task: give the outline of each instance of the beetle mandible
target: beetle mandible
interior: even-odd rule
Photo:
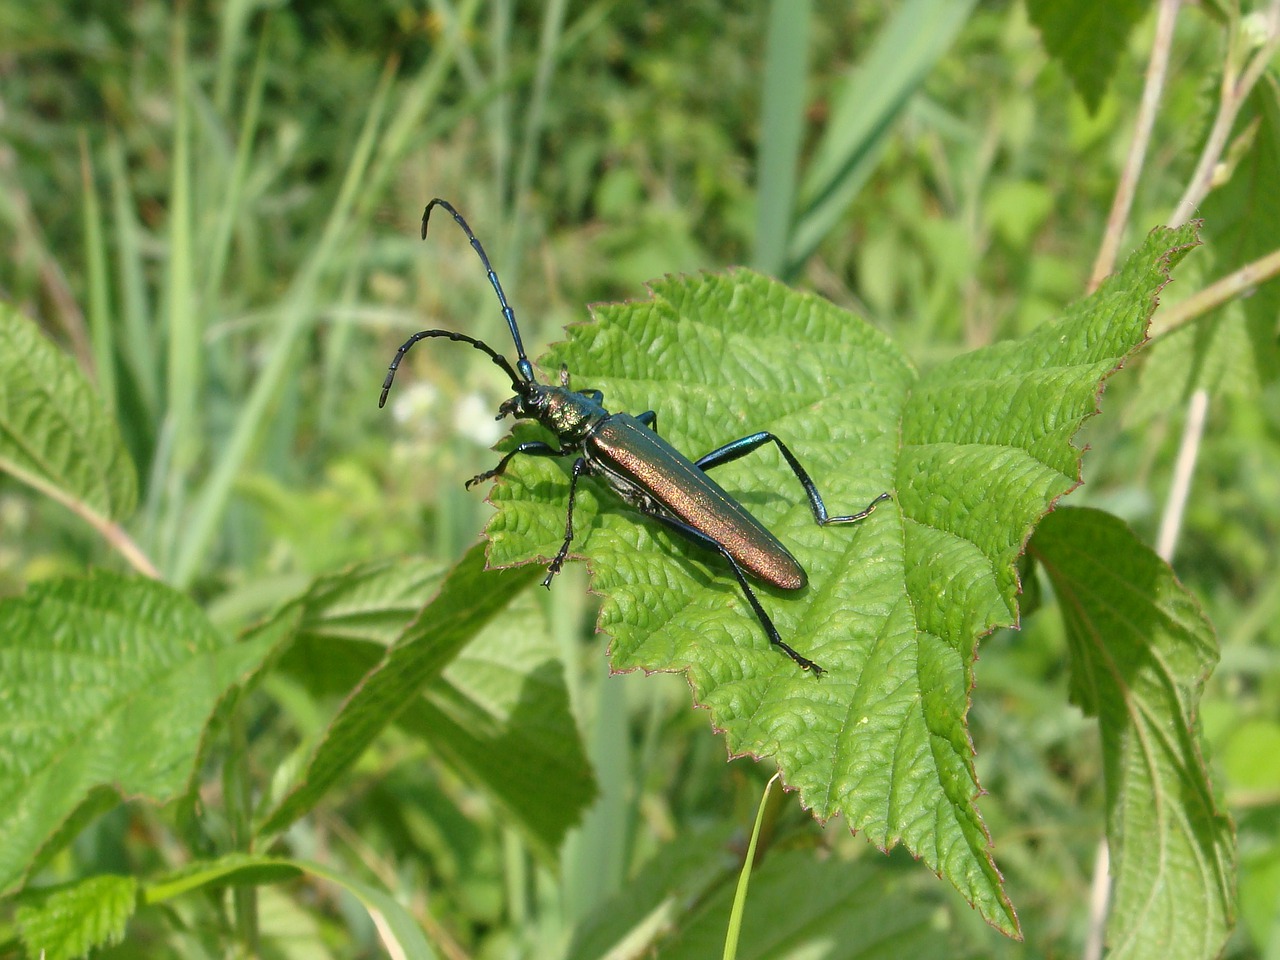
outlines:
[[[869,516],[890,494],[882,493],[856,514],[830,517],[817,487],[790,449],[774,434],[763,431],[729,442],[693,462],[658,435],[656,413],[652,410],[636,415],[608,412],[600,390],[573,390],[567,368],[561,367],[558,384],[539,384],[525,352],[515,317],[485,250],[465,220],[450,203],[437,197],[426,204],[420,232],[424,240],[432,208],[441,206],[465,233],[484,266],[512,336],[518,357],[515,365],[484,342],[461,333],[439,329],[418,331],[399,348],[388,368],[378,405],[384,406],[398,366],[409,349],[423,339],[440,338],[468,344],[486,354],[508,377],[516,394],[501,404],[496,419],[536,420],[557,437],[559,448],[543,441],[524,441],[504,455],[495,467],[466,481],[466,488],[502,475],[513,458],[519,455],[558,457],[578,454],[571,469],[564,539],[542,583],[546,588],[565,563],[573,537],[573,511],[578,482],[585,475],[599,477],[627,504],[696,544],[718,552],[728,564],[769,640],[802,668],[821,676],[823,668],[798,652],[782,639],[751,587],[747,575],[784,589],[797,590],[807,585],[806,571],[783,544],[705,472],[736,460],[771,442],[775,445],[805,491],[817,525],[854,523]]]

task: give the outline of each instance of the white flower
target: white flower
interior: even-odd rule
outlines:
[[[471,439],[479,445],[487,448],[492,446],[507,430],[507,425],[495,419],[493,402],[480,394],[473,392],[462,397],[455,406],[453,424],[456,432]]]

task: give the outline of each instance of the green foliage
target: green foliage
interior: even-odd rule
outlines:
[[[902,904],[899,887],[865,866],[836,859],[820,861],[808,851],[781,851],[753,873],[752,889],[759,901],[775,905],[773,910],[748,909],[737,956],[743,960],[763,960],[767,958],[799,958],[820,951],[861,958],[894,958],[899,957],[942,958],[954,956],[954,946],[936,925],[926,904]],[[682,930],[663,951],[663,956],[688,960],[715,956],[723,940],[732,891],[726,887],[699,905]]]
[[[41,956],[48,960],[69,960],[86,955],[93,949],[117,943],[123,939],[126,925],[136,906],[137,878],[105,875],[91,878],[53,890],[43,890],[25,899],[18,908],[16,918],[23,944],[31,954]]]
[[[0,889],[10,890],[25,876],[55,833],[103,788],[165,804],[190,790],[207,724],[216,705],[261,664],[277,638],[267,632],[260,641],[236,644],[213,628],[190,599],[161,584],[100,571],[87,578],[51,581],[33,586],[24,596],[0,602],[0,663],[9,694],[0,701],[0,730],[4,739],[0,775],[0,817],[6,824],[5,842],[0,849]]]
[[[738,955],[784,957],[1086,955],[1103,922],[1088,915],[1100,838],[1112,845],[1111,943],[1129,957],[1215,951],[1239,910],[1230,956],[1273,956],[1280,936],[1280,774],[1276,766],[1280,625],[1280,395],[1276,391],[1276,29],[1263,4],[1182,4],[1133,206],[1110,218],[1156,37],[1150,2],[654,4],[442,0],[428,4],[45,4],[0,0],[0,677],[0,855],[11,896],[0,902],[0,955],[195,957],[720,955],[751,817],[763,806]],[[814,472],[830,506],[854,510],[885,489],[896,495],[857,527],[816,529],[793,477],[770,446],[716,472],[809,568],[808,589],[759,592],[787,638],[830,670],[816,680],[770,649],[723,565],[584,482],[581,554],[549,592],[528,589],[538,565],[484,573],[477,538],[490,508],[459,482],[491,466],[502,380],[477,353],[437,343],[406,362],[388,412],[374,402],[389,355],[411,330],[447,326],[505,346],[505,325],[465,241],[416,235],[423,201],[438,194],[456,203],[483,237],[535,357],[593,301],[635,296],[649,277],[706,270],[707,278],[659,280],[649,301],[605,308],[548,355],[619,411],[657,410],[662,434],[693,456],[762,427],[776,429]],[[491,560],[552,553],[563,530],[567,465],[535,462],[496,486]],[[1207,248],[1176,268],[1144,353],[1133,354],[1175,237],[1141,239],[1173,209],[1195,209]],[[1097,295],[1081,301],[1102,236],[1139,255]],[[612,636],[614,665],[691,671],[700,711],[683,676],[606,676],[597,622]],[[774,756],[795,792],[759,797],[776,761],[723,763],[728,751]],[[1058,511],[1021,547],[1050,500],[1084,479],[1069,501],[1114,513]],[[1184,399],[1208,390],[1207,431],[1184,431]],[[1145,547],[1181,524],[1172,572]],[[821,298],[723,269],[745,261]],[[912,850],[983,906],[975,912],[908,853]],[[796,802],[889,846],[888,857]],[[1238,874],[1223,810],[1239,833]]]
[[[798,210],[785,263],[788,274],[807,259],[833,228],[880,160],[891,129],[938,58],[948,49],[957,31],[967,18],[974,0],[911,0],[901,6],[878,37],[875,46],[843,85],[833,104],[833,117],[815,151],[812,165],[800,186]],[[929,23],[929,30],[920,29],[921,23]]]
[[[507,629],[484,632],[481,628],[535,577],[534,569],[484,571],[482,550],[477,547],[442,580],[419,566],[381,564],[320,580],[302,600],[297,636],[281,667],[316,693],[354,691],[330,721],[292,783],[280,785],[257,830],[263,834],[274,834],[314,807],[392,721],[423,738],[501,804],[548,861],[593,794],[593,784],[568,707],[562,673],[546,643],[533,631],[513,639]],[[427,686],[425,701],[413,696]],[[295,616],[291,608],[276,618]]]
[[[1262,384],[1274,382],[1280,371],[1280,346],[1277,341],[1280,294],[1273,284],[1264,284],[1211,323],[1189,324],[1157,340],[1143,369],[1144,390],[1143,405],[1128,412],[1132,417],[1145,419],[1166,409],[1172,403],[1184,403],[1197,388],[1217,394],[1255,395]],[[1275,231],[1268,225],[1280,221],[1280,199],[1274,186],[1280,176],[1280,108],[1274,86],[1256,91],[1245,104],[1236,126],[1239,155],[1222,185],[1207,198],[1203,211],[1206,242],[1219,273],[1228,271],[1233,264],[1249,263],[1275,248]]]
[[[1115,888],[1109,929],[1110,957],[1196,958],[1220,954],[1234,920],[1235,843],[1231,823],[1218,811],[1201,754],[1197,718],[1205,680],[1217,661],[1216,637],[1195,601],[1163,562],[1117,519],[1097,510],[1055,510],[1038,528],[1029,549],[1047,575],[1062,606],[1072,657],[1072,697],[1086,713],[1099,719],[1106,774],[1108,831]]]
[[[118,425],[71,358],[61,352],[10,306],[0,302],[0,468],[45,494],[92,517],[99,524],[129,516],[137,502],[136,474],[122,442]]]

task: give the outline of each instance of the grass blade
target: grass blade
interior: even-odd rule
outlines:
[[[770,779],[764,789],[736,889],[734,900],[732,905],[723,956],[725,960],[734,960],[737,954],[737,949],[745,908],[751,873],[755,860],[757,845],[772,787],[781,774],[776,772]]]
[[[822,239],[834,226],[876,165],[892,128],[916,90],[945,51],[969,16],[975,0],[907,0],[885,27],[865,60],[858,66],[839,95],[831,119],[802,188],[801,210],[788,251],[789,269],[794,269],[812,254]]]
[[[786,267],[786,254],[792,219],[800,152],[803,139],[811,10],[810,0],[772,0],[765,55],[761,132],[757,186],[757,228],[753,264],[760,271],[781,277]]]

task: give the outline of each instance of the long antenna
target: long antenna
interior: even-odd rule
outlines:
[[[499,300],[503,315],[509,327],[517,350],[518,360],[516,367],[522,377],[528,382],[534,379],[533,370],[524,349],[513,310],[508,304],[500,282],[481,244],[465,220],[448,201],[440,198],[434,198],[426,206],[422,220],[421,237],[426,240],[428,220],[433,207],[439,205],[449,212],[468,237],[471,245],[479,256],[487,272],[489,280]]]
[[[484,342],[463,334],[452,331],[436,329],[421,331],[409,338],[398,350],[389,366],[380,397],[378,407],[382,408],[385,404],[397,369],[403,357],[414,344],[424,339],[441,337],[457,342],[467,343],[483,352],[508,375],[514,388],[520,392],[523,385],[516,371],[505,357],[495,351]]]

